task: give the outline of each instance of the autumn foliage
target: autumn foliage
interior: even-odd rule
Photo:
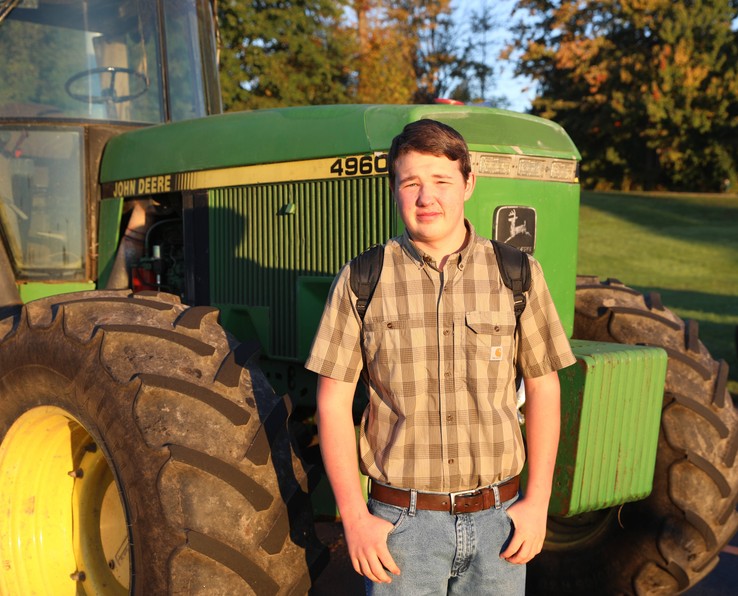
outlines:
[[[476,55],[486,44],[472,39],[490,19],[476,19],[476,28],[452,18],[451,0],[220,0],[217,4],[221,41],[221,77],[225,109],[230,110],[332,103],[427,103],[439,97],[456,96],[462,100],[483,99],[485,83],[491,79],[492,68]]]
[[[515,40],[507,55],[518,57],[518,72],[532,77],[540,85],[533,112],[563,124],[583,154],[582,171],[583,183],[593,188],[696,190],[719,190],[735,184],[738,176],[736,127],[738,123],[738,79],[736,75],[736,34],[731,24],[738,14],[735,3],[728,0],[633,0],[575,1],[519,0]]]
[[[715,191],[738,188],[738,45],[734,22],[738,22],[738,0],[519,0],[503,3],[481,0],[472,8],[446,0],[222,0],[217,3],[221,37],[221,77],[226,108],[232,110],[298,105],[340,103],[427,103],[441,97],[505,106],[494,86],[496,69],[502,61],[513,62],[518,73],[533,80],[538,90],[531,111],[562,124],[582,152],[582,181],[586,187],[602,189],[651,189]],[[501,56],[490,49],[504,36],[510,43]],[[510,5],[516,9],[511,20]]]

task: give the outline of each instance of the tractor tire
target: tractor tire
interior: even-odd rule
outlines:
[[[287,424],[289,402],[275,395],[255,361],[253,345],[239,344],[220,327],[216,308],[185,306],[168,294],[95,291],[56,296],[5,310],[0,316],[0,505],[5,513],[0,519],[0,594],[68,594],[225,595],[306,593],[325,556],[313,528],[306,470],[294,452]]]
[[[550,518],[546,544],[542,553],[529,564],[529,594],[670,595],[683,592],[708,574],[717,563],[719,553],[738,529],[738,466],[734,466],[738,449],[738,417],[726,385],[729,371],[725,361],[715,362],[699,339],[696,322],[684,322],[661,304],[658,294],[643,295],[612,279],[601,284],[597,278],[581,277],[577,280],[574,338],[625,344],[642,344],[664,348],[669,356],[653,488],[649,498],[617,508],[566,519]]]

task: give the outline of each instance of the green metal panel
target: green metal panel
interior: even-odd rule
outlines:
[[[554,488],[549,510],[553,515],[570,516],[645,498],[651,492],[654,471],[667,362],[666,352],[660,348],[571,340],[578,363],[559,372],[562,385],[562,417],[561,440],[556,466]]]
[[[119,240],[119,232],[123,206],[123,199],[119,198],[101,200],[99,215],[100,218],[98,240],[98,281],[99,287],[104,288],[110,276],[115,259]]]
[[[304,289],[307,276],[319,278],[316,283],[325,284],[325,277],[332,277],[346,261],[372,244],[383,241],[396,232],[396,219],[385,176],[292,183],[286,183],[214,190],[210,194],[210,255],[211,301],[225,311],[236,305],[264,307],[263,316],[270,321],[270,341],[262,341],[264,355],[292,360],[304,358],[304,338],[313,334],[322,306],[298,307],[298,278]],[[303,349],[298,347],[302,337]]]
[[[512,205],[533,207],[537,216],[535,258],[541,262],[548,285],[567,335],[571,335],[573,328],[578,231],[579,185],[568,183],[478,176],[475,192],[466,204],[465,213],[480,234],[487,237],[493,237],[494,215],[496,207]]]
[[[335,106],[316,106],[232,113],[142,129],[117,136],[107,143],[101,166],[101,182],[253,164],[283,162],[388,150],[393,138],[406,123],[422,118],[433,118],[448,123],[464,135],[472,151],[485,147],[489,152],[579,160],[579,153],[565,131],[555,123],[537,117],[483,107],[434,105],[414,106],[339,105]]]
[[[222,325],[237,337],[242,338],[254,339],[260,342],[262,353],[271,353],[271,341],[269,307],[248,307],[250,306],[234,305],[220,305],[220,320]]]
[[[74,292],[95,290],[95,282],[90,281],[88,282],[47,283],[41,282],[34,282],[18,284],[21,300],[25,303],[38,299],[61,294]]]
[[[328,297],[329,291],[334,279],[334,276],[299,276],[297,280],[297,336],[298,360],[303,361],[307,359],[312,342]]]

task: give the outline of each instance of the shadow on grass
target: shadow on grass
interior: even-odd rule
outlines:
[[[738,197],[731,195],[695,195],[681,194],[673,196],[665,194],[611,193],[584,191],[581,198],[582,205],[611,215],[639,226],[643,226],[661,235],[681,239],[687,239],[706,244],[718,244],[725,250],[738,254]]]
[[[611,213],[640,225],[650,221],[656,227],[672,227],[699,222],[699,226],[724,225],[728,222],[735,222],[738,214],[738,197],[731,195],[708,195],[697,195],[681,194],[673,196],[667,194],[611,193],[584,191],[582,195],[582,203],[593,208]]]

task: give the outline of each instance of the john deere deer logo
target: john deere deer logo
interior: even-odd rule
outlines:
[[[510,224],[510,233],[509,237],[504,242],[509,243],[512,239],[521,234],[526,236],[531,237],[531,235],[527,228],[527,222],[525,221],[518,225],[517,220],[518,222],[517,209],[512,209],[509,214],[507,219]]]
[[[503,206],[497,208],[494,215],[494,239],[512,245],[529,254],[533,254],[535,247],[536,213],[534,208],[522,206]]]

